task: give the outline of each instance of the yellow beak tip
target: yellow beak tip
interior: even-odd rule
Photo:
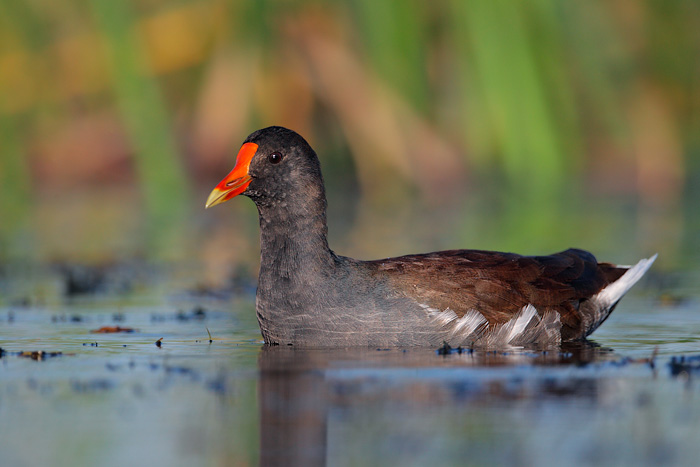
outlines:
[[[205,204],[205,209],[207,209],[223,202],[224,202],[224,198],[227,192],[223,192],[217,189],[214,189],[209,196]]]

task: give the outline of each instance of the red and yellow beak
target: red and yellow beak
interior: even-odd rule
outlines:
[[[248,173],[250,163],[258,148],[258,145],[254,143],[244,143],[238,154],[235,166],[231,172],[216,186],[209,196],[206,203],[205,208],[211,207],[229,200],[245,191],[252,179]]]

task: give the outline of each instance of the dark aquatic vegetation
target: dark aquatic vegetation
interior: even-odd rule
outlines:
[[[188,312],[179,309],[175,314],[151,313],[151,322],[164,322],[170,320],[175,320],[181,322],[187,322],[193,320],[203,320],[207,318],[207,310],[201,306],[197,306]]]
[[[79,295],[93,294],[104,290],[106,282],[105,272],[105,268],[72,263],[70,264],[60,264],[55,267],[57,271],[63,279],[64,283],[64,294],[68,297]]]
[[[115,383],[108,379],[97,378],[84,381],[72,381],[71,386],[72,390],[77,393],[91,393],[102,392],[110,390],[115,387]]]
[[[137,331],[132,328],[128,327],[114,326],[105,326],[89,331],[92,333],[103,333],[107,334],[112,333],[132,333]]]
[[[189,313],[185,313],[183,310],[178,311],[175,318],[179,321],[188,321],[194,319],[200,320],[206,318],[206,312],[204,308],[200,306],[193,308]]]
[[[147,265],[136,261],[130,262],[106,262],[101,264],[63,263],[54,264],[53,269],[63,283],[63,294],[66,298],[70,298],[102,294],[126,294],[133,290],[136,283],[140,285],[146,282],[153,274],[152,268]]]
[[[685,376],[689,376],[693,374],[700,374],[700,355],[693,355],[691,356],[676,356],[672,357],[668,365],[671,371],[671,375],[675,377],[683,375]]]
[[[460,346],[456,348],[452,348],[446,341],[441,347],[436,350],[438,355],[447,355],[456,354],[460,355],[463,353],[473,353],[473,348],[464,348]]]
[[[6,351],[0,347],[0,358],[7,356],[15,356],[23,358],[28,358],[37,361],[42,361],[50,358],[62,356],[67,355],[75,355],[73,354],[65,354],[60,351],[22,351],[14,352]]]
[[[88,320],[82,316],[77,314],[68,315],[64,314],[59,315],[53,315],[50,320],[54,323],[65,322],[78,323],[83,322]]]
[[[112,314],[112,320],[115,322],[120,322],[124,321],[125,317],[123,313],[116,313]]]

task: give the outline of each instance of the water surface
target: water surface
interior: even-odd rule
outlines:
[[[467,352],[441,355],[434,349],[308,350],[262,346],[250,291],[217,299],[188,294],[119,300],[110,295],[68,300],[52,305],[17,304],[0,307],[0,346],[6,351],[0,362],[0,449],[3,466],[42,465],[344,465],[479,465],[499,463],[514,465],[660,464],[693,465],[700,454],[700,395],[696,370],[674,377],[668,364],[672,356],[700,354],[700,314],[694,297],[661,305],[655,298],[633,291],[594,336],[594,343],[548,351]],[[38,360],[18,355],[18,351],[61,351],[62,355]],[[89,331],[114,325],[135,329],[131,333],[98,334]]]

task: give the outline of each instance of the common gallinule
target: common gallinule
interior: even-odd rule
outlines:
[[[240,194],[250,197],[258,208],[261,231],[261,263],[256,301],[257,318],[266,344],[296,345],[310,347],[378,346],[383,347],[438,346],[446,343],[452,346],[498,347],[512,345],[551,345],[566,341],[585,339],[606,319],[622,296],[644,275],[656,258],[643,259],[631,267],[601,263],[589,252],[573,249],[547,256],[522,256],[517,254],[472,250],[453,250],[368,261],[362,261],[335,254],[328,246],[326,216],[327,201],[319,161],[315,152],[299,134],[283,127],[273,126],[255,132],[248,136],[238,154],[235,167],[213,190],[206,203],[207,208],[224,202]]]

